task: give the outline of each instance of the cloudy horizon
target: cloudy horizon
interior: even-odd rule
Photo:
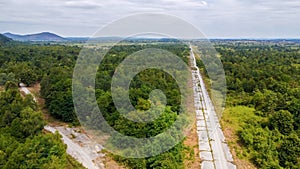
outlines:
[[[42,0],[38,1],[30,0],[12,0],[10,1],[0,0],[1,15],[0,20],[1,25],[0,30],[1,33],[9,32],[19,34],[29,34],[43,32],[52,32],[65,37],[91,37],[97,30],[114,21],[127,16],[142,13],[161,13],[176,16],[187,21],[195,26],[209,38],[300,38],[300,1],[294,0],[278,1],[260,0],[154,0],[150,1],[142,0],[111,0],[107,1],[99,0]]]

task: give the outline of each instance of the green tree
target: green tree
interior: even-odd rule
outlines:
[[[19,145],[19,142],[17,142],[16,138],[12,137],[10,134],[5,132],[6,131],[2,129],[0,135],[0,168],[3,168],[7,162],[9,157],[10,157],[12,153],[16,150]]]
[[[279,154],[280,165],[286,168],[299,168],[300,164],[300,141],[299,137],[295,134],[291,134],[287,136],[286,136],[280,146],[278,150]]]
[[[12,135],[20,139],[21,138],[22,139],[27,137],[36,135],[36,134],[40,133],[44,126],[44,124],[41,112],[38,112],[31,109],[33,108],[27,107],[21,111],[20,116],[20,117],[15,118],[12,122],[11,127],[11,131]]]
[[[17,168],[23,168],[34,169],[39,168],[48,167],[48,165],[53,167],[53,160],[55,160],[56,166],[60,166],[59,168],[66,168],[66,146],[60,141],[60,136],[57,132],[55,135],[51,134],[39,135],[35,136],[33,139],[27,139],[25,143],[20,145],[12,154],[8,159],[7,164],[2,168],[6,169]]]
[[[269,126],[272,128],[278,129],[281,133],[285,135],[289,135],[294,129],[294,125],[293,127],[294,121],[293,116],[289,111],[285,110],[281,110],[279,111],[274,113],[274,115],[270,118],[269,122]]]
[[[278,98],[278,97],[277,93],[270,90],[264,90],[263,92],[257,91],[256,91],[252,101],[255,107],[255,109],[264,112],[269,113],[273,113],[275,110],[277,106],[280,101]]]

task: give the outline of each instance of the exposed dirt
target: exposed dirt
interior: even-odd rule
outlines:
[[[26,88],[34,95],[34,96],[37,102],[37,104],[39,108],[39,110],[43,112],[43,117],[46,122],[51,124],[51,126],[63,126],[67,125],[67,124],[56,119],[51,116],[48,111],[45,107],[45,100],[41,97],[40,93],[40,89],[41,89],[40,83],[37,83],[29,87]],[[21,93],[24,96],[25,93],[22,90]]]
[[[126,167],[122,166],[115,161],[110,157],[109,156],[105,156],[104,159],[103,163],[104,163],[105,168],[110,169],[126,169],[124,168]]]
[[[24,91],[20,91],[21,96],[24,100],[26,93]]]
[[[40,93],[40,87],[41,89],[40,84],[41,83],[37,83],[29,87],[27,87],[28,89],[35,97],[39,106],[39,107],[44,106],[45,102],[44,99],[41,98]]]
[[[104,165],[102,161],[105,154],[101,153],[103,146],[95,142],[91,139],[85,134],[79,131],[81,130],[77,128],[71,128],[63,126],[57,127],[45,126],[44,129],[53,133],[58,130],[61,136],[62,134],[62,139],[67,146],[68,146],[67,151],[68,154],[78,161],[84,166],[87,168],[94,169],[103,169]]]
[[[194,123],[189,135],[187,136],[185,141],[184,142],[185,145],[190,147],[194,152],[194,154],[191,154],[191,157],[188,153],[187,155],[187,158],[185,159],[184,164],[185,168],[192,169],[199,169],[200,167],[200,163],[199,150],[198,139],[196,131],[196,123]]]
[[[185,168],[194,169],[199,169],[200,167],[200,160],[199,151],[198,138],[196,130],[196,116],[194,105],[194,101],[193,92],[194,91],[190,90],[185,104],[186,104],[187,110],[188,113],[192,113],[190,115],[194,120],[193,125],[192,123],[191,130],[187,133],[186,134],[187,136],[183,144],[191,148],[194,152],[194,155],[193,153],[191,157],[190,154],[186,154],[187,158],[184,160],[184,164]],[[190,76],[188,79],[188,89],[192,89],[193,87],[192,79]]]

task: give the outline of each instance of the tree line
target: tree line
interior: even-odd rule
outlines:
[[[300,164],[300,108],[300,56],[299,54],[300,48],[299,44],[263,42],[227,42],[215,42],[216,49],[221,56],[222,63],[225,71],[227,84],[227,98],[226,107],[246,106],[254,108],[257,118],[249,121],[237,133],[244,149],[244,155],[250,158],[253,163],[259,168],[299,168]],[[203,66],[200,62],[199,60],[199,66]]]

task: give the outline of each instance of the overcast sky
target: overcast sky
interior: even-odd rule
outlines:
[[[91,36],[99,29],[115,20],[129,15],[147,12],[154,12],[170,14],[177,16],[193,24],[207,36],[211,38],[300,38],[300,0],[202,0],[119,0],[0,0],[0,33],[9,32],[21,34],[35,33],[40,32],[47,31],[56,33],[62,36]]]

